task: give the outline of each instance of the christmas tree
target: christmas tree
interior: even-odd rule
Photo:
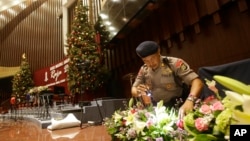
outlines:
[[[98,45],[95,40],[96,33],[93,27],[89,24],[88,20],[88,16],[87,14],[88,10],[87,6],[83,6],[82,0],[79,0],[74,10],[74,18],[72,22],[71,32],[68,36],[67,40],[68,52],[68,56],[70,60],[68,66],[67,76],[68,78],[68,85],[69,89],[72,94],[85,92],[88,91],[92,91],[96,90],[104,85],[107,78],[107,69],[105,65],[101,63],[100,59],[101,55],[98,49]]]
[[[100,16],[98,16],[98,19],[94,26],[96,33],[96,41],[98,45],[98,51],[100,54],[101,61],[103,64],[104,58],[103,60],[105,52],[109,45],[110,39],[109,37],[110,33],[110,32],[106,30],[106,26],[104,25],[102,20]]]
[[[108,49],[110,40],[110,32],[106,30],[106,26],[103,23],[103,21],[101,17],[99,15],[98,18],[97,22],[96,22],[94,27],[97,34],[96,35],[96,40],[99,45],[100,49],[99,47],[99,50],[102,54],[103,56],[103,51],[105,52],[106,49]]]
[[[12,92],[15,96],[20,98],[25,97],[25,95],[30,88],[34,87],[34,82],[32,78],[32,74],[30,68],[30,67],[25,54],[23,54],[22,57],[21,66],[20,64],[20,69],[14,76],[12,80]]]

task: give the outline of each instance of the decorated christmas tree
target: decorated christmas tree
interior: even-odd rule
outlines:
[[[106,49],[108,49],[110,40],[109,34],[110,36],[110,32],[106,30],[106,26],[103,23],[103,21],[101,17],[99,16],[98,15],[98,19],[94,26],[96,33],[96,41],[98,45],[98,50],[101,56],[101,61],[102,59],[101,63],[103,60]]]
[[[14,76],[12,80],[12,93],[17,97],[21,97],[19,98],[25,97],[26,92],[31,88],[34,86],[34,82],[32,78],[32,74],[30,68],[30,66],[27,60],[25,53],[22,56],[22,60],[21,62],[20,69]]]
[[[74,12],[74,16],[71,27],[71,32],[68,36],[67,40],[68,52],[68,56],[70,60],[67,73],[68,81],[68,85],[69,89],[72,94],[81,93],[88,91],[92,91],[96,90],[104,85],[107,78],[107,68],[100,60],[101,55],[98,49],[98,45],[95,39],[96,33],[92,25],[89,24],[88,19],[88,7],[84,6],[82,0],[79,0],[75,8]]]

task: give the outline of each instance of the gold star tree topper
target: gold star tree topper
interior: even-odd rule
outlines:
[[[23,53],[22,58],[25,59],[26,59],[26,55],[27,54]]]

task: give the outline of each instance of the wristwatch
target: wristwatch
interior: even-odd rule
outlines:
[[[191,94],[190,93],[187,99],[188,100],[193,102],[194,104],[196,102],[197,98],[197,97]]]

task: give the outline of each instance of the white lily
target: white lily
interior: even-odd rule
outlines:
[[[144,128],[146,127],[146,122],[138,121],[134,121],[134,127],[133,127],[136,131],[138,135],[141,131],[142,134]]]
[[[243,104],[243,102],[244,100],[242,95],[233,91],[227,90],[226,89],[225,93],[227,96],[227,98],[228,96],[230,100],[236,104],[239,105]]]
[[[236,124],[250,124],[250,113],[240,112],[242,111],[237,110],[233,110],[233,112],[232,117],[236,120]]]
[[[245,94],[242,94],[242,95],[238,93],[231,91],[225,91],[225,93],[229,98],[232,102],[238,105],[242,105],[243,111],[244,112],[234,109],[233,111],[233,115],[232,115],[235,120],[238,121],[235,123],[240,124],[249,124],[250,122],[250,96]]]
[[[245,113],[249,113],[250,115],[250,95],[242,94],[242,95],[238,93],[231,91],[227,90],[226,92],[225,90],[225,93],[229,98],[231,101],[238,105],[242,105],[243,110]]]
[[[250,114],[250,95],[243,94],[242,96],[244,100],[242,104],[242,106],[244,113],[246,113]]]

